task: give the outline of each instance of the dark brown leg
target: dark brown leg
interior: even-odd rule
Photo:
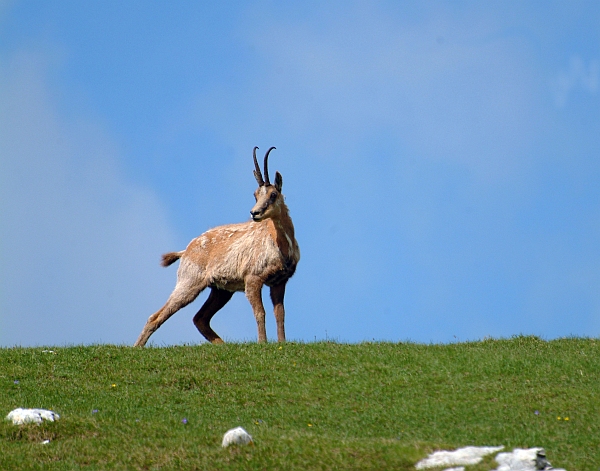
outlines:
[[[277,330],[278,342],[283,342],[286,340],[285,335],[284,321],[285,317],[284,302],[285,288],[286,284],[282,282],[282,284],[271,287],[270,292],[271,299],[273,303],[275,316],[277,325]]]
[[[213,316],[231,299],[233,292],[224,290],[218,288],[212,287],[209,297],[193,319],[194,324],[202,335],[209,341],[214,344],[224,343],[223,341],[210,326],[210,322]]]

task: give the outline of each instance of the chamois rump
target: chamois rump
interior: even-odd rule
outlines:
[[[266,153],[264,159],[264,180],[257,160],[255,147],[253,151],[254,175],[259,186],[254,193],[256,203],[250,211],[251,219],[247,222],[216,227],[193,239],[184,251],[167,253],[162,256],[162,265],[166,267],[180,259],[176,285],[165,305],[148,319],[134,346],[144,346],[152,334],[172,315],[193,301],[205,288],[210,287],[210,293],[206,301],[194,317],[193,322],[201,334],[213,344],[224,343],[210,326],[211,319],[231,298],[235,291],[244,291],[252,307],[257,324],[259,342],[266,342],[265,313],[261,292],[263,285],[269,286],[277,327],[277,337],[279,342],[285,341],[284,316],[284,298],[286,283],[294,273],[300,257],[299,247],[294,235],[294,227],[282,194],[282,175],[276,171],[274,185],[269,182],[268,165],[269,153],[276,147],[271,147]]]

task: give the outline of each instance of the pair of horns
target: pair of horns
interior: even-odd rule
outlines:
[[[259,147],[254,147],[253,154],[255,169],[253,173],[259,185],[260,186],[267,185],[271,185],[269,180],[268,167],[268,159],[269,153],[276,147],[271,147],[266,153],[264,159],[264,181],[259,167],[256,155],[256,151]]]

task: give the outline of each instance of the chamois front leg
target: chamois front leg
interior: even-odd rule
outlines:
[[[284,283],[277,285],[271,287],[270,292],[271,299],[274,307],[274,313],[276,320],[277,328],[277,332],[278,342],[283,342],[286,340],[285,335],[284,321],[285,317],[284,303],[284,299],[286,283]]]
[[[253,276],[247,278],[245,281],[245,293],[252,307],[257,324],[258,332],[258,342],[262,343],[267,341],[265,322],[265,313],[261,291],[263,285],[263,281],[259,277]]]

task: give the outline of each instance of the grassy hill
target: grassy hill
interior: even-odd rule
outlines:
[[[321,470],[336,469],[409,470],[431,450],[469,445],[504,445],[509,448],[544,446],[553,465],[570,471],[597,470],[600,465],[600,341],[592,339],[564,339],[547,342],[532,337],[443,345],[388,343],[340,344],[336,343],[236,344],[137,349],[107,345],[59,348],[0,348],[0,414],[4,416],[15,407],[51,408],[62,416],[59,422],[18,427],[0,420],[0,469],[74,470],[79,469],[250,469]],[[254,438],[256,446],[220,448],[223,432],[241,424]],[[469,468],[473,470],[494,469],[489,465]]]

